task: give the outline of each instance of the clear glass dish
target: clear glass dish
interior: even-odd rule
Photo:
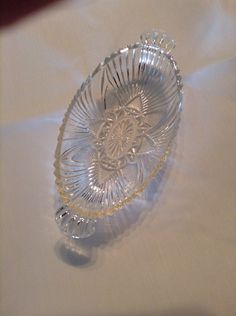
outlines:
[[[82,85],[74,97],[66,113],[61,127],[56,151],[55,170],[56,182],[63,205],[56,213],[56,221],[65,234],[75,238],[87,237],[94,232],[96,220],[114,213],[131,201],[138,194],[143,191],[162,166],[179,123],[182,98],[182,87],[181,78],[176,63],[171,55],[171,51],[174,47],[174,42],[162,31],[152,31],[141,36],[139,42],[121,49],[113,53],[102,62],[98,66]]]

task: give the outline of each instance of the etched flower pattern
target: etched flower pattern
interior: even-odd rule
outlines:
[[[102,167],[107,170],[114,171],[124,168],[127,163],[136,163],[136,155],[141,147],[145,133],[150,126],[146,121],[145,117],[141,111],[142,105],[141,97],[138,94],[133,100],[121,107],[105,112],[105,116],[104,121],[101,125],[96,141],[97,145],[98,158]],[[132,107],[134,103],[136,103],[136,107]],[[137,107],[137,102],[139,106]]]

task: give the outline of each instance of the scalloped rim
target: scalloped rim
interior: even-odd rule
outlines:
[[[161,169],[169,153],[170,146],[175,136],[175,132],[173,137],[167,146],[166,150],[160,159],[153,171],[146,179],[141,187],[137,188],[130,196],[119,202],[115,205],[102,211],[85,210],[75,205],[75,203],[71,202],[67,196],[62,192],[60,182],[60,158],[59,160],[60,155],[64,132],[69,116],[71,110],[74,105],[74,101],[83,91],[93,77],[109,62],[125,50],[133,49],[137,48],[141,46],[146,46],[150,47],[151,45],[146,45],[140,42],[136,42],[136,43],[132,45],[128,45],[114,52],[108,56],[100,63],[98,65],[92,73],[88,75],[87,79],[83,82],[81,86],[77,91],[71,102],[68,107],[59,130],[58,142],[56,148],[55,155],[54,170],[54,174],[56,178],[56,183],[62,202],[75,214],[71,214],[72,216],[76,214],[84,218],[93,219],[97,219],[112,215],[127,204],[129,203],[136,197],[145,190],[148,185]],[[160,53],[165,55],[169,60],[172,65],[175,72],[176,78],[176,83],[178,88],[178,92],[180,97],[179,106],[179,113],[182,109],[182,101],[183,91],[182,78],[178,67],[176,62],[171,55],[165,52],[164,50],[157,46],[151,46],[155,49],[158,49]],[[180,116],[175,127],[177,129],[179,122]]]

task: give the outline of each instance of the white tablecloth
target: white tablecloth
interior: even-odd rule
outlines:
[[[236,316],[236,310],[236,69],[236,4],[234,0],[216,1],[138,1],[133,0],[107,1],[80,0],[56,3],[1,31],[1,76],[0,119],[1,123],[0,146],[1,153],[0,170],[0,206],[1,210],[0,247],[0,315],[5,316],[153,316]],[[174,55],[182,72],[184,80],[184,105],[181,123],[175,145],[161,177],[157,179],[141,197],[109,222],[101,225],[94,237],[76,244],[65,242],[54,222],[56,203],[53,170],[54,151],[59,127],[65,110],[76,90],[91,71],[105,56],[128,43],[136,42],[140,33],[153,28],[163,28],[175,38],[177,45]]]

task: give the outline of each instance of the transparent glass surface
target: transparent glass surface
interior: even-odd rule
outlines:
[[[70,218],[87,219],[96,219],[112,214],[131,200],[144,189],[152,178],[160,169],[166,157],[171,141],[175,134],[179,121],[182,97],[181,90],[181,79],[177,66],[170,53],[175,43],[163,32],[148,32],[141,36],[141,42],[121,49],[108,57],[99,65],[77,92],[68,109],[61,127],[56,154],[55,170],[56,182],[62,201],[68,210],[67,221],[67,232]],[[62,223],[61,213],[57,213],[57,222]]]

